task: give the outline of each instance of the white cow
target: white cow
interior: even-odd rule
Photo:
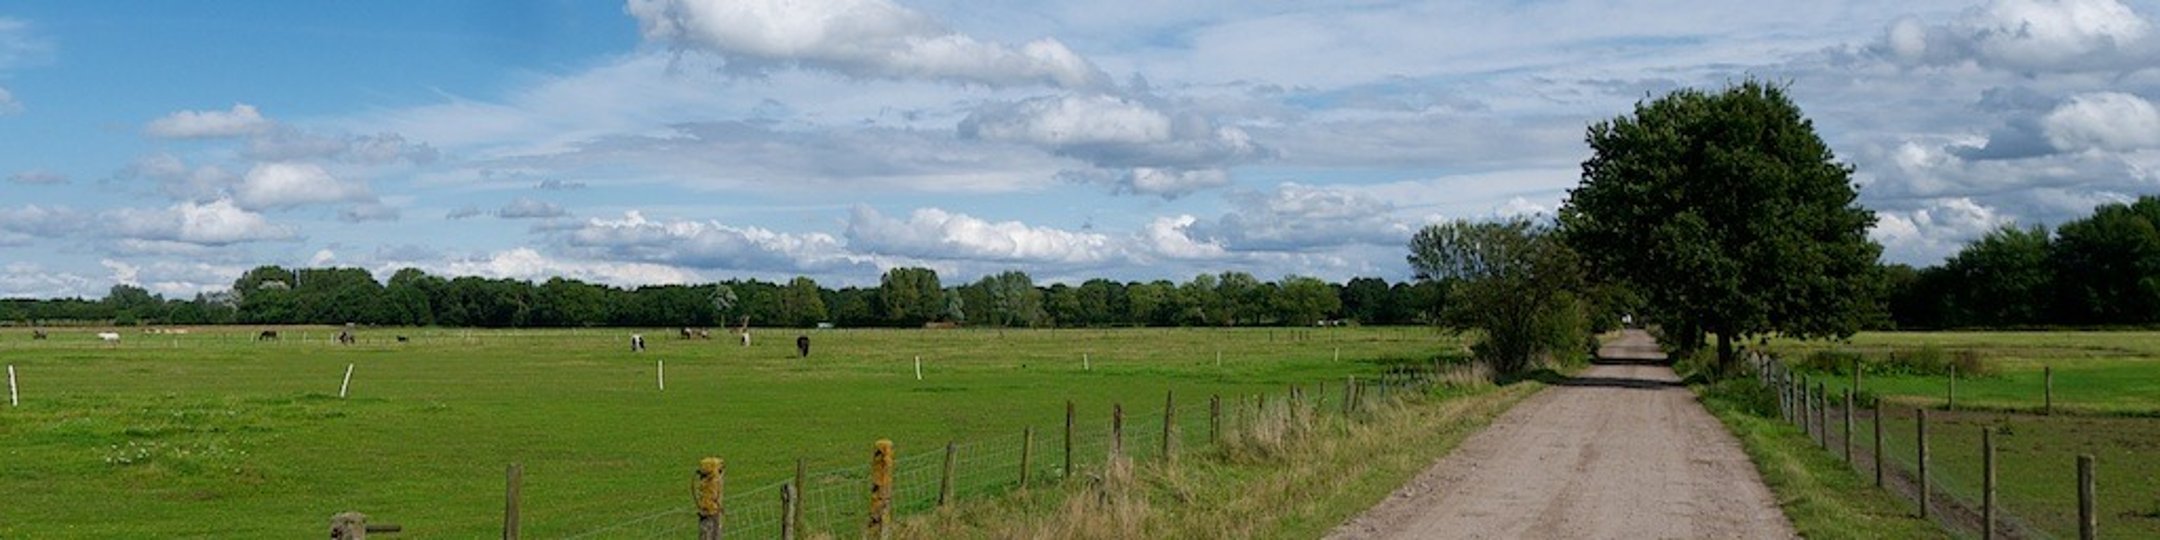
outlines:
[[[118,344],[120,341],[120,334],[112,332],[101,332],[96,334],[105,344]]]

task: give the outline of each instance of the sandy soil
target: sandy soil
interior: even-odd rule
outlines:
[[[1656,359],[1661,358],[1647,333],[1631,332],[1599,352],[1606,361],[1523,402],[1377,506],[1334,530],[1329,538],[1792,538],[1797,536],[1737,442]]]

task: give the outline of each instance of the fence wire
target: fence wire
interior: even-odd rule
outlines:
[[[952,444],[951,502],[1000,497],[1020,489],[1022,454],[1026,451],[1029,487],[1043,487],[1100,473],[1115,455],[1139,463],[1164,460],[1164,405],[1160,402],[1125,404],[1121,438],[1114,435],[1109,410],[1076,410],[1070,443],[1072,470],[1067,470],[1064,425],[1036,426],[1031,450],[1022,450],[1026,440],[1022,432]],[[1218,425],[1210,426],[1211,396],[1177,396],[1168,434],[1170,456],[1180,460],[1217,449],[1216,441],[1250,429],[1270,416],[1364,414],[1364,407],[1349,409],[1340,405],[1348,386],[1340,379],[1257,394],[1220,396]],[[867,523],[870,498],[867,451],[860,464],[805,471],[798,502],[800,537],[858,535]],[[895,520],[935,511],[945,479],[945,445],[895,448],[892,509]],[[791,478],[725,492],[725,529],[730,536],[757,538],[779,537],[783,520],[782,487],[795,481]],[[685,501],[578,533],[569,538],[662,538],[694,536],[698,519],[695,509]],[[1402,397],[1429,386],[1436,378],[1420,370],[1357,382],[1366,408],[1386,397]]]

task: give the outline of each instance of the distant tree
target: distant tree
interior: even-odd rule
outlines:
[[[1357,277],[1348,281],[1342,289],[1340,300],[1344,316],[1364,324],[1381,324],[1387,322],[1385,318],[1389,293],[1389,285],[1384,279],[1373,277]]]
[[[875,307],[878,303],[875,289],[863,289],[852,286],[833,291],[832,316],[836,324],[850,327],[871,326],[884,324]]]
[[[1420,280],[1451,282],[1450,302],[1440,310],[1442,323],[1454,329],[1480,331],[1484,336],[1473,350],[1501,374],[1518,374],[1535,365],[1540,358],[1572,353],[1588,339],[1584,305],[1574,293],[1582,284],[1580,259],[1556,238],[1549,228],[1519,219],[1505,222],[1480,222],[1458,221],[1427,226],[1412,237],[1408,260]]]
[[[1010,270],[982,277],[974,287],[980,289],[987,303],[978,305],[977,315],[984,317],[986,323],[1002,327],[1032,326],[1043,320],[1046,315],[1042,293],[1035,286],[1029,274],[1019,270]]]
[[[1203,273],[1195,276],[1192,280],[1178,286],[1177,293],[1174,297],[1174,323],[1180,325],[1224,325],[1229,324],[1215,318],[1221,316],[1218,279],[1214,274]]]
[[[1127,320],[1139,325],[1150,326],[1172,324],[1169,315],[1172,311],[1177,286],[1166,280],[1158,280],[1144,283],[1137,282],[1127,285],[1127,312],[1125,316]]]
[[[740,299],[734,287],[725,283],[713,285],[709,297],[709,303],[712,315],[711,319],[724,324],[732,322],[738,315],[737,309]]]
[[[938,318],[946,306],[943,296],[944,291],[934,270],[920,267],[898,267],[886,271],[881,278],[878,297],[887,321],[903,325],[920,325]]]
[[[1955,287],[1943,306],[1953,315],[1950,324],[1961,326],[1972,325],[1994,326],[2036,324],[2046,315],[2054,293],[2054,271],[2049,260],[2051,244],[2048,231],[2041,227],[2023,228],[2004,226],[1969,244],[1943,265]]]
[[[447,283],[442,278],[427,275],[424,271],[412,268],[403,268],[394,273],[385,287],[382,305],[389,314],[391,324],[418,326],[435,325],[436,315],[430,301],[431,296]]]
[[[1783,88],[1749,80],[1714,94],[1688,88],[1636,106],[1634,113],[1590,126],[1587,138],[1593,155],[1583,163],[1581,183],[1571,191],[1558,216],[1562,235],[1600,280],[1628,287],[1642,295],[1647,308],[1685,348],[1701,342],[1704,331],[1716,335],[1719,359],[1729,365],[1733,358],[1732,341],[1770,332],[1801,338],[1850,336],[1877,307],[1877,258],[1881,248],[1866,236],[1876,217],[1856,204],[1851,168],[1839,162]]]
[[[2057,238],[2051,249],[2051,269],[2058,284],[2057,299],[2063,321],[2078,324],[2141,324],[2160,322],[2160,197],[2144,196],[2129,204],[2109,204],[2098,207],[2091,216],[2063,224],[2057,231]]]
[[[1056,283],[1044,290],[1043,299],[1049,318],[1053,320],[1057,326],[1078,326],[1084,323],[1083,309],[1077,289],[1063,283]]]
[[[1341,301],[1335,292],[1329,288],[1329,284],[1317,278],[1291,275],[1280,280],[1281,293],[1275,300],[1276,308],[1283,324],[1297,326],[1310,325],[1322,319],[1327,315],[1342,309]]]
[[[809,327],[826,320],[828,315],[826,305],[822,297],[822,290],[812,278],[799,276],[792,279],[784,290],[780,298],[781,312],[781,320],[790,325],[801,327]]]

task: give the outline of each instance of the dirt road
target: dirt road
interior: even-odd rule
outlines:
[[[1796,535],[1736,440],[1678,383],[1673,371],[1650,360],[1662,358],[1648,334],[1632,331],[1599,352],[1606,361],[1523,402],[1373,509],[1332,531],[1330,538],[1792,538]]]

